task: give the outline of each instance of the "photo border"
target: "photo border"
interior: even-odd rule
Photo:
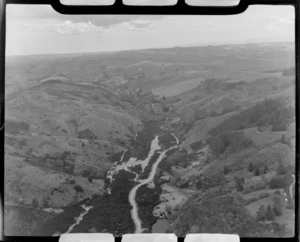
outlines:
[[[218,7],[208,6],[190,6],[185,4],[184,0],[178,0],[177,4],[170,6],[134,6],[124,5],[121,0],[115,0],[114,5],[92,6],[70,5],[62,5],[59,0],[0,0],[0,83],[0,157],[1,169],[0,189],[1,199],[0,204],[2,208],[2,222],[0,230],[0,240],[9,241],[58,241],[60,237],[49,237],[5,236],[4,233],[4,146],[4,130],[5,102],[5,45],[6,23],[6,4],[15,4],[50,5],[58,12],[64,14],[81,14],[132,15],[221,15],[239,14],[245,11],[249,5],[292,5],[295,10],[295,65],[296,75],[295,82],[296,124],[296,153],[295,158],[296,168],[295,175],[296,179],[295,186],[295,235],[293,238],[240,238],[240,242],[246,242],[259,241],[262,239],[266,242],[273,241],[299,241],[299,152],[299,77],[300,68],[299,63],[299,49],[300,45],[299,38],[299,30],[300,32],[299,21],[300,7],[299,0],[240,0],[239,4],[235,6]],[[184,241],[184,238],[177,238],[178,241]],[[115,238],[115,241],[121,241],[121,238]]]

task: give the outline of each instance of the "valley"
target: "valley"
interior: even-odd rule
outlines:
[[[5,95],[5,235],[57,236],[62,233],[99,232],[121,236],[127,233],[174,233],[181,238],[190,233],[236,233],[243,237],[290,237],[294,235],[295,221],[295,139],[296,135],[294,43],[272,43],[268,44],[253,44],[155,49],[92,54],[11,57],[7,59]]]

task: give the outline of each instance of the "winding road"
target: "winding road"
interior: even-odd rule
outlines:
[[[293,205],[294,206],[295,206],[294,199],[293,200],[293,195],[292,188],[295,183],[295,175],[292,174],[293,180],[294,180],[292,184],[291,183],[290,187],[289,191],[290,189],[290,194]]]

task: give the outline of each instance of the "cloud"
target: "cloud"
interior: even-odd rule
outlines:
[[[93,32],[97,32],[102,29],[98,27],[91,23],[90,21],[86,22],[72,23],[74,22],[67,20],[69,21],[64,21],[63,23],[56,26],[55,27],[56,31],[61,34],[70,33],[80,33]]]
[[[284,28],[290,28],[294,26],[294,21],[292,19],[284,17],[275,17],[271,20],[273,21],[267,25],[266,28],[270,31],[276,31],[280,30]]]
[[[135,20],[128,21],[123,23],[122,25],[126,27],[128,29],[134,31],[142,31],[150,29],[154,26],[154,22],[152,20],[152,22],[148,20],[139,19],[135,19]]]
[[[7,14],[8,22],[13,21],[19,21],[23,23],[32,21],[36,22],[40,22],[40,20],[48,20],[67,21],[71,21],[74,23],[91,22],[94,26],[108,27],[112,26],[129,21],[146,18],[142,16],[124,15],[100,15],[102,16],[96,15],[64,15],[57,12],[50,6],[38,5],[34,6],[22,5],[8,5],[7,10]],[[164,18],[164,16],[149,16],[148,19],[160,19]]]
[[[25,30],[39,32],[37,31],[44,32],[55,32],[61,34],[76,34],[80,33],[97,32],[98,32],[104,29],[103,28],[93,25],[90,21],[86,22],[75,23],[69,20],[66,21],[58,23],[43,23],[45,24],[37,23],[26,23],[22,24],[22,29]]]
[[[36,6],[16,5],[8,5],[7,12],[7,23],[11,30],[20,31],[26,30],[40,32],[52,32],[62,34],[77,34],[90,32],[113,31],[120,31],[123,27],[123,30],[141,31],[149,29],[153,27],[155,21],[165,18],[165,16],[144,16],[122,15],[118,16],[114,15],[65,15],[58,13],[49,6],[40,5]]]
[[[134,19],[112,25],[104,26],[98,26],[88,20],[83,22],[76,22],[69,20],[62,21],[58,19],[49,19],[38,21],[26,21],[22,23],[16,21],[8,22],[8,29],[17,31],[40,32],[51,32],[59,34],[75,34],[107,32],[112,32],[135,31],[145,31],[150,29],[154,27],[158,21],[144,18],[139,19]]]

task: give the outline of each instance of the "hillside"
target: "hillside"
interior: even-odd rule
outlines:
[[[69,205],[105,192],[105,180],[107,170],[113,165],[115,154],[120,153],[130,146],[130,142],[137,132],[143,128],[143,121],[159,118],[143,109],[138,109],[136,102],[141,104],[144,97],[136,93],[116,92],[111,86],[101,85],[83,85],[57,80],[48,80],[39,82],[24,90],[11,93],[6,95],[5,158],[6,162],[5,169],[5,179],[7,208],[19,206],[17,213],[22,213],[22,207],[37,207],[42,210],[49,209],[63,209]],[[14,218],[14,209],[10,209],[8,213]],[[13,233],[12,229],[7,233]],[[15,223],[13,219],[10,223]]]
[[[144,232],[156,231],[158,222],[164,224],[163,232],[171,232],[183,237],[188,233],[237,233],[241,236],[266,237],[284,237],[293,235],[294,221],[294,189],[293,182],[295,171],[295,72],[294,45],[290,43],[252,44],[140,50],[105,53],[16,57],[8,57],[6,66],[5,129],[5,206],[6,234],[31,235],[50,235],[64,233],[84,213],[84,219],[74,228],[73,232],[110,232],[117,236],[134,231],[135,227],[131,215],[131,205],[128,201],[128,195],[135,186],[152,174],[154,178],[138,190],[136,196],[139,217]]]

